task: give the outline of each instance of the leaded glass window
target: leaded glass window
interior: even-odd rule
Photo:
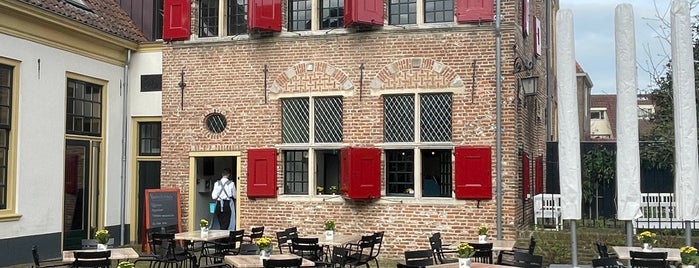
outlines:
[[[219,16],[218,11],[218,0],[200,0],[199,4],[199,37],[209,37],[218,36],[218,28],[219,30],[218,21]]]
[[[339,28],[343,27],[344,9],[344,0],[321,0],[322,4],[321,13],[321,29]]]
[[[417,7],[416,0],[390,0],[388,10],[389,8],[389,24],[393,25],[410,24],[416,24],[416,19]]]
[[[72,79],[68,79],[67,88],[66,126],[66,133],[71,134],[97,136],[101,136],[102,119],[101,115],[102,101],[102,86],[82,81]]]
[[[309,143],[309,98],[292,98],[282,100],[282,143]]]
[[[451,94],[424,94],[420,96],[420,124],[421,142],[444,142],[451,141],[452,132],[451,107],[452,98]]]
[[[414,141],[414,128],[415,124],[414,119],[414,95],[386,95],[384,98],[384,138],[385,142],[410,142]]]
[[[247,0],[228,0],[228,22],[227,27],[228,31],[228,35],[235,35],[242,34],[247,32]]]
[[[425,18],[425,23],[444,22],[452,22],[454,18],[454,0],[425,0],[425,8],[424,12]]]
[[[322,97],[320,98],[315,98],[314,101],[315,114],[314,118],[315,130],[315,142],[319,143],[342,142],[342,98],[336,97]]]
[[[288,14],[289,26],[288,25],[289,31],[294,31],[311,30],[312,0],[289,0],[289,10]]]

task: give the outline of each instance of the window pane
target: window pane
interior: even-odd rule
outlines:
[[[387,187],[387,195],[392,196],[414,196],[414,163],[413,150],[386,150],[386,165]]]
[[[200,12],[199,17],[199,37],[207,37],[218,36],[218,0],[200,0],[200,4],[199,9]]]
[[[426,142],[441,142],[451,141],[452,122],[451,121],[451,104],[452,98],[451,94],[427,94],[423,95],[420,95],[421,114],[420,118],[421,126],[421,141]]]
[[[453,21],[453,15],[454,13],[453,6],[450,2],[454,0],[425,0],[425,23],[442,22],[449,22]]]
[[[343,27],[344,7],[344,0],[322,0],[321,21],[321,29],[338,28]]]
[[[309,100],[306,98],[295,98],[293,99],[282,99],[282,143],[309,143]]]
[[[416,0],[398,0],[394,1],[392,0],[389,5],[389,14],[393,15],[389,18],[389,24],[395,25],[404,24],[412,24],[416,23],[416,13],[415,9],[416,5]]]
[[[325,97],[314,99],[315,116],[314,120],[315,126],[315,141],[320,143],[331,142],[342,142],[342,98],[338,97]]]
[[[291,4],[289,6],[289,10],[288,14],[290,14],[288,19],[289,21],[289,31],[311,30],[311,0],[289,0]]]
[[[161,139],[161,122],[138,122],[139,128],[139,155],[160,155]]]
[[[285,173],[284,182],[284,194],[308,194],[308,151],[284,151],[284,168],[285,166],[284,175]]]
[[[247,0],[227,0],[228,14],[227,20],[228,30],[228,35],[235,35],[242,34],[247,32]]]
[[[12,127],[11,116],[12,108],[12,90],[13,82],[12,80],[14,67],[0,64],[0,210],[8,209],[8,166],[9,138]]]
[[[445,149],[421,149],[422,175],[423,175],[422,182],[422,195],[426,197],[451,197],[452,189],[452,151]]]
[[[66,102],[66,133],[82,135],[97,136],[101,136],[101,104],[102,86],[77,80],[69,79],[68,86],[69,87]],[[74,94],[70,94],[70,87],[74,87]]]
[[[411,95],[404,95],[388,96],[384,96],[384,142],[410,142],[414,141],[414,97]]]
[[[317,174],[316,183],[317,186],[316,191],[317,194],[339,194],[340,176],[340,154],[339,150],[316,150],[316,170]]]

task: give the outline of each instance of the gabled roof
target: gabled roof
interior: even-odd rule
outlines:
[[[147,39],[139,29],[134,24],[126,12],[122,10],[118,4],[113,0],[14,0],[16,1],[28,4],[69,19],[79,22],[88,26],[116,36],[130,41],[139,42],[147,41]],[[82,3],[86,4],[83,7]]]

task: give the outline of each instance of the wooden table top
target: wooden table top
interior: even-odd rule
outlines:
[[[473,260],[470,264],[470,268],[512,268],[512,266],[499,265],[495,264],[492,264],[473,262]],[[434,268],[456,268],[460,267],[458,262],[453,262],[455,263],[450,263],[431,265],[425,267]]]
[[[513,250],[514,246],[516,242],[515,240],[499,240],[493,239],[495,240],[487,240],[487,243],[493,243],[493,251]],[[454,248],[452,249],[458,248],[458,247],[461,242],[455,242],[448,246],[450,248]],[[472,244],[481,244],[477,241],[466,241],[467,243]]]
[[[259,255],[232,255],[230,256],[225,256],[224,261],[227,264],[237,268],[263,268],[262,260],[261,260]],[[280,259],[301,258],[300,256],[292,254],[274,254],[270,256],[270,259]],[[302,259],[302,267],[314,267],[315,263],[311,261],[306,259]]]
[[[119,260],[136,259],[140,257],[138,253],[132,248],[128,247],[124,248],[110,248],[106,250],[112,251],[111,252],[110,260]],[[74,262],[75,260],[73,252],[78,251],[99,251],[97,250],[68,250],[62,252],[62,262]]]
[[[195,231],[191,231],[187,232],[176,233],[174,239],[177,240],[201,241],[213,241],[215,240],[229,237],[230,231],[226,230],[209,230],[207,234],[203,234],[199,229]]]
[[[616,246],[615,246],[612,247],[613,250],[621,260],[626,260],[630,259],[630,251],[642,251],[641,247]],[[674,261],[678,262],[681,261],[680,252],[678,248],[657,248],[655,247],[650,251],[655,252],[668,252],[667,261]]]
[[[342,246],[348,243],[352,242],[356,242],[360,240],[361,239],[361,235],[348,234],[341,234],[335,233],[332,240],[326,240],[325,236],[326,235],[322,234],[311,235],[307,237],[314,238],[318,238],[318,244],[321,245],[326,246],[324,245],[331,246]]]

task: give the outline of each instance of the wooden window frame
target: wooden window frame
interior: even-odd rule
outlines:
[[[10,102],[10,123],[8,127],[7,144],[6,167],[4,171],[6,177],[6,181],[3,194],[5,197],[5,207],[0,209],[0,222],[7,221],[15,221],[20,219],[21,215],[17,214],[16,209],[16,186],[17,182],[16,167],[16,159],[17,131],[11,127],[16,126],[18,122],[17,111],[19,84],[20,74],[20,62],[18,61],[0,57],[0,67],[11,69],[9,90],[11,91]]]

